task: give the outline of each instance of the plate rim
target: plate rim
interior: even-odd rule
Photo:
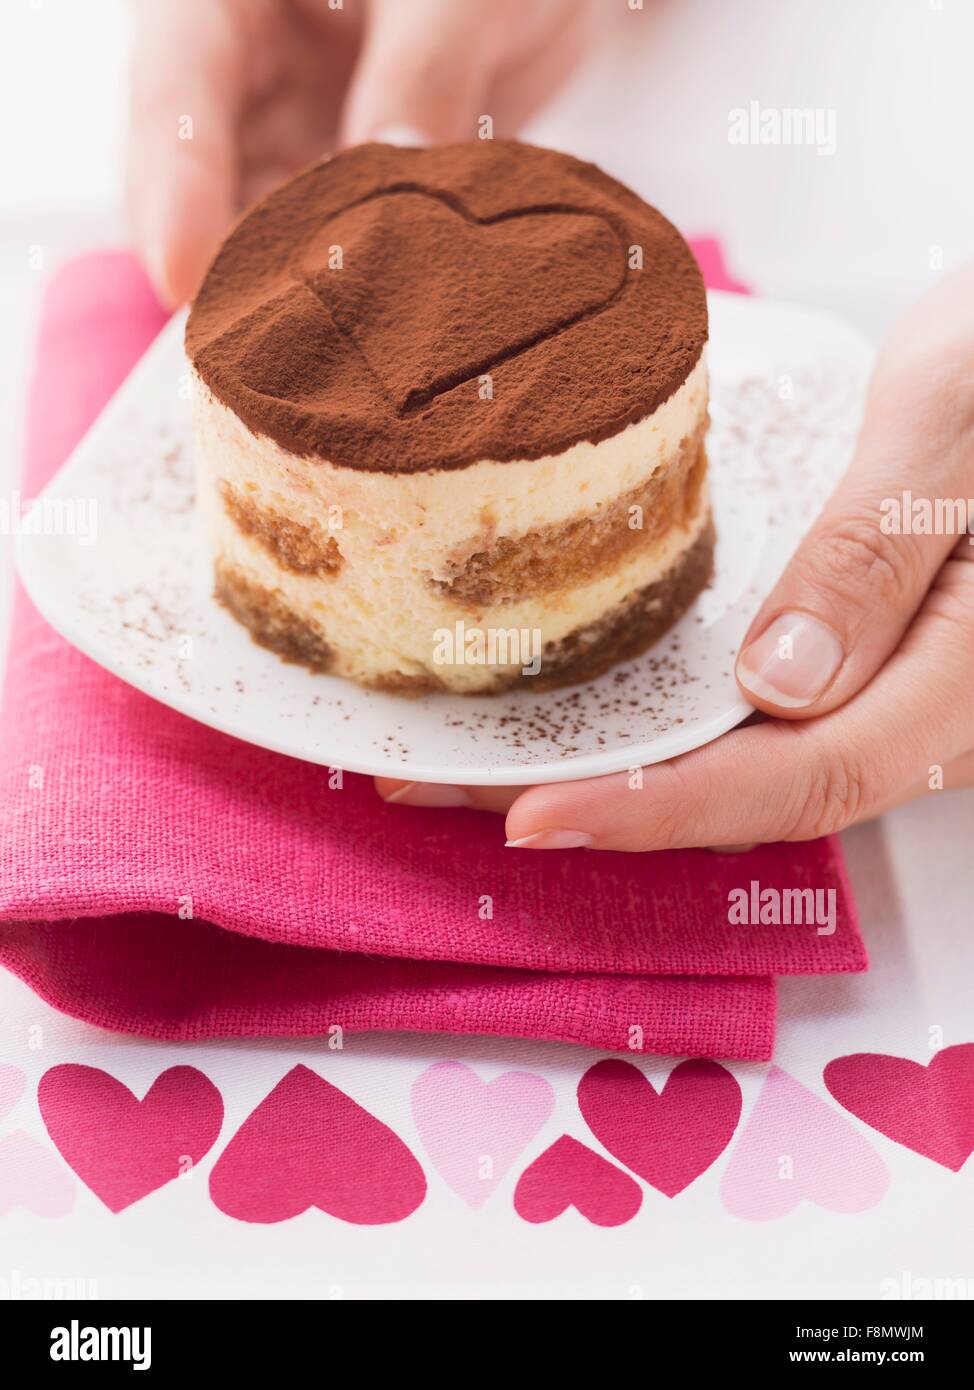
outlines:
[[[339,764],[316,755],[304,742],[241,733],[233,720],[187,708],[177,692],[162,691],[138,680],[134,672],[124,669],[61,609],[47,601],[51,593],[44,581],[43,567],[34,562],[42,550],[28,545],[33,538],[19,528],[14,534],[12,550],[16,575],[39,614],[58,634],[97,665],[142,694],[194,721],[242,743],[323,767],[394,780],[440,784],[524,786],[559,783],[609,775],[670,760],[716,740],[746,719],[754,707],[741,696],[718,714],[645,743],[637,743],[521,766],[429,767],[413,758],[398,768],[387,759],[343,758]],[[172,339],[182,331],[187,312],[183,308],[166,323],[52,477],[31,500],[40,501],[52,493],[78,465],[78,458],[92,450],[127,404],[143,377],[150,375],[156,360],[172,349]],[[876,348],[862,331],[840,316],[813,306],[719,290],[708,290],[708,298],[747,306],[746,312],[780,311],[815,318],[841,330],[861,353],[866,367],[875,359]],[[403,708],[413,703],[409,697],[381,691],[382,697]],[[653,747],[664,742],[666,751],[654,755]],[[267,661],[278,661],[268,651]],[[560,691],[546,692],[556,699]]]

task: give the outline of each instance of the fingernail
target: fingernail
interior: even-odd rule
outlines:
[[[566,829],[551,829],[540,831],[522,838],[506,841],[506,847],[538,849],[570,849],[587,847],[593,843],[594,837],[588,833]]]
[[[387,804],[396,803],[425,807],[462,807],[472,805],[469,796],[463,788],[449,785],[440,785],[409,782],[384,798]]]
[[[756,841],[751,843],[741,844],[715,845],[709,847],[712,852],[729,855],[736,855],[751,852],[756,846]]]
[[[402,147],[428,147],[431,142],[428,136],[408,124],[389,124],[370,138],[375,142]]]
[[[829,627],[805,613],[785,613],[776,618],[762,634],[745,648],[738,659],[737,673],[740,683],[757,698],[788,708],[798,708],[811,704],[824,693],[844,660],[844,651],[838,638]]]

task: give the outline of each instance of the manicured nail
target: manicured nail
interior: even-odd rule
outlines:
[[[506,847],[538,849],[570,849],[590,846],[594,840],[593,836],[585,832],[566,829],[551,829],[540,831],[518,839],[506,841]]]
[[[409,782],[384,798],[387,804],[396,803],[424,807],[463,807],[471,805],[470,797],[464,789],[457,786],[429,784]]]
[[[736,673],[741,684],[757,698],[788,708],[800,708],[814,703],[829,686],[844,660],[844,651],[838,638],[829,627],[805,613],[785,613],[776,618],[765,631],[739,655]]]
[[[413,127],[403,123],[388,125],[371,137],[373,141],[401,147],[428,147],[431,143],[429,137]]]

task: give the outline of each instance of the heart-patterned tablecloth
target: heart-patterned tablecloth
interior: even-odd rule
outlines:
[[[747,1122],[739,1129],[741,1087],[729,1069],[709,1060],[689,1060],[676,1065],[658,1090],[632,1062],[614,1059],[596,1062],[583,1073],[577,1087],[578,1108],[594,1139],[618,1167],[565,1133],[522,1171],[514,1195],[514,1208],[529,1221],[551,1220],[571,1204],[594,1224],[615,1225],[637,1214],[642,1190],[622,1170],[673,1199],[709,1170],[737,1137],[719,1191],[725,1209],[746,1220],[766,1220],[786,1215],[803,1200],[839,1214],[865,1211],[882,1201],[890,1172],[867,1138],[837,1109],[775,1065],[769,1069]],[[218,1210],[241,1221],[273,1225],[315,1208],[352,1225],[384,1225],[403,1221],[421,1207],[428,1189],[422,1166],[406,1144],[390,1127],[313,1069],[297,1063],[255,1107],[222,1149],[210,1175],[209,1194]],[[158,1076],[141,1099],[99,1067],[61,1064],[43,1074],[38,1090],[38,1105],[53,1146],[85,1185],[115,1214],[192,1171],[220,1136],[224,1103],[214,1083],[194,1067],[173,1066]],[[469,1208],[480,1208],[527,1150],[555,1110],[555,1091],[541,1075],[510,1070],[487,1082],[465,1064],[439,1061],[424,1069],[412,1086],[412,1110],[420,1144],[431,1167]],[[950,1166],[959,1171],[974,1150],[974,1042],[937,1052],[926,1069],[908,1059],[876,1055],[865,1072],[856,1056],[836,1059],[825,1066],[826,1077],[854,1069],[861,1080],[848,1108],[869,1111],[872,1126],[940,1163],[945,1161],[919,1134],[951,1135]],[[51,1159],[28,1135],[8,1136],[8,1205],[46,1190]],[[25,1156],[36,1151],[45,1162],[39,1190],[21,1170]],[[34,1200],[33,1210],[61,1215]]]
[[[639,1297],[748,1288],[755,1294],[790,1279],[862,1297],[920,1297],[941,1266],[918,1252],[920,1212],[953,1213],[951,1223],[923,1227],[922,1241],[961,1251],[954,1231],[971,1209],[970,1156],[974,1149],[974,1042],[947,1044],[925,1057],[861,1051],[810,1060],[814,1047],[839,1030],[828,1020],[806,1036],[793,1016],[787,1067],[627,1056],[596,1057],[584,1049],[512,1041],[371,1036],[292,1043],[168,1046],[115,1038],[51,1013],[14,980],[3,981],[10,1021],[2,1040],[26,1064],[0,1063],[0,1229],[14,1262],[0,1287],[10,1297],[32,1297],[53,1274],[88,1298],[136,1291],[249,1296],[258,1291],[335,1297],[396,1293]],[[83,1252],[80,1266],[64,1267],[68,1250]],[[181,1264],[187,1241],[200,1256]]]

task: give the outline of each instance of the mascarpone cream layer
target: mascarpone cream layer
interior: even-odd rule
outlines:
[[[334,672],[368,684],[394,675],[433,675],[456,691],[482,690],[496,676],[516,671],[522,663],[492,666],[442,663],[442,633],[461,621],[466,628],[529,630],[542,644],[557,643],[575,631],[594,624],[630,594],[661,579],[701,534],[710,512],[706,487],[688,524],[670,528],[652,544],[630,552],[619,566],[592,581],[493,606],[458,604],[430,581],[450,578],[468,554],[486,550],[501,537],[515,538],[589,514],[646,482],[699,427],[707,411],[707,369],[702,359],[681,388],[650,417],[595,445],[583,442],[554,457],[522,462],[482,462],[461,470],[399,475],[366,472],[291,455],[267,438],[255,436],[196,379],[194,408],[199,504],[213,556],[239,568],[250,580],[275,593],[299,617],[316,626],[334,653]],[[315,523],[336,541],[344,561],[335,574],[300,574],[284,568],[257,538],[243,533],[226,511],[220,489],[225,483],[260,507],[305,525]]]
[[[194,408],[197,451],[204,475],[221,477],[298,520],[339,518],[344,535],[335,533],[345,558],[372,554],[376,547],[396,546],[404,567],[421,569],[438,579],[450,579],[449,557],[485,550],[499,537],[514,537],[591,512],[643,483],[676,452],[681,440],[693,434],[707,415],[707,371],[703,356],[680,389],[651,415],[596,445],[584,440],[561,454],[531,461],[480,462],[463,469],[399,475],[364,471],[290,454],[268,438],[254,435],[233,413],[215,399],[197,376],[194,381]]]

